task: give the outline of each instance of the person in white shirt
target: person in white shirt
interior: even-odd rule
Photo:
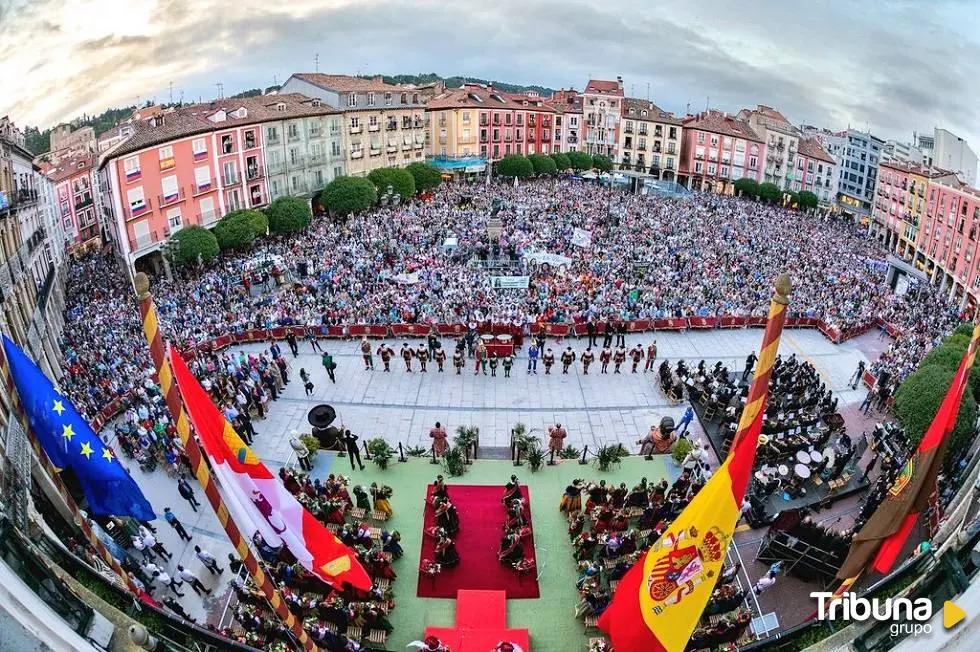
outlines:
[[[181,581],[189,583],[193,590],[199,595],[203,592],[208,595],[212,593],[211,589],[207,589],[196,575],[178,564],[176,575]]]
[[[223,573],[223,569],[218,567],[218,564],[215,557],[207,550],[202,550],[199,546],[195,546],[196,556],[202,563],[213,575]]]
[[[162,586],[165,585],[169,587],[178,597],[184,597],[184,594],[179,592],[179,588],[183,582],[178,582],[163,570],[160,570],[154,573],[154,578],[157,583]]]

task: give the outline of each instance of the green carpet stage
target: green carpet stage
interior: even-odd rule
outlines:
[[[679,471],[668,456],[656,456],[651,462],[633,455],[607,473],[599,473],[592,464],[584,466],[569,460],[531,474],[527,466],[514,467],[510,461],[477,460],[462,477],[446,477],[452,497],[452,484],[503,486],[514,472],[522,483],[529,487],[540,597],[506,601],[507,627],[529,630],[533,652],[575,652],[586,648],[587,641],[581,621],[574,619],[573,614],[578,598],[574,585],[577,574],[567,533],[567,520],[557,509],[565,487],[575,478],[604,479],[609,483],[625,482],[630,487],[645,476],[653,483],[664,477],[672,481]],[[397,605],[390,617],[395,630],[389,640],[388,650],[403,650],[409,642],[421,639],[426,628],[454,628],[456,621],[456,599],[416,598],[426,491],[429,484],[439,472],[445,474],[441,466],[430,464],[428,458],[412,459],[405,463],[394,462],[385,472],[365,459],[366,470],[351,474],[345,458],[334,459],[330,471],[351,475],[353,484],[387,484],[393,488],[392,505],[395,517],[385,525],[400,532],[405,555],[393,564],[398,577],[393,586]],[[493,514],[494,523],[500,521],[500,514]],[[466,550],[460,551],[465,563]]]

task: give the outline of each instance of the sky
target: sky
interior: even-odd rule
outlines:
[[[149,100],[189,102],[216,97],[221,82],[225,95],[282,81],[295,72],[320,72],[352,74],[430,72],[582,90],[588,78],[624,79],[626,92],[679,114],[711,107],[732,112],[762,103],[777,108],[792,121],[842,130],[850,125],[889,139],[910,140],[913,130],[926,134],[938,125],[968,139],[975,150],[980,149],[980,106],[975,91],[980,74],[980,13],[974,0],[743,0],[602,0],[83,0],[0,0],[0,112],[21,125],[48,127],[80,115]]]

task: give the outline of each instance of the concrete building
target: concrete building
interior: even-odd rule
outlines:
[[[344,75],[332,75],[316,73],[295,73],[281,86],[280,93],[298,93],[315,98],[342,111],[344,119],[343,138],[346,174],[363,177],[372,170],[385,167],[403,167],[411,163],[425,160],[427,131],[424,95],[430,92],[386,84],[380,76],[369,79]]]
[[[911,264],[915,264],[918,252],[918,235],[923,217],[926,213],[926,203],[931,183],[956,183],[956,175],[952,172],[901,161],[883,161],[879,167],[874,206],[869,231],[870,236],[878,238],[888,249]],[[918,260],[918,267],[923,270],[925,260]]]
[[[766,144],[762,137],[755,132],[748,123],[717,110],[710,110],[683,119],[682,151],[678,181],[688,189],[707,190],[722,193],[734,193],[734,181],[743,178],[750,178],[758,182],[762,179],[763,165],[766,155]]]
[[[835,203],[839,179],[836,161],[820,144],[818,140],[814,138],[801,137],[798,144],[798,149],[795,161],[796,168],[793,184],[790,189],[797,192],[806,191],[812,192],[818,197],[820,207],[829,208]]]
[[[622,104],[624,97],[622,77],[617,77],[616,81],[589,80],[583,95],[583,113],[585,121],[585,152],[591,155],[604,155],[615,161],[620,160],[618,149]]]
[[[131,275],[137,265],[152,273],[166,267],[161,250],[171,234],[187,225],[213,226],[225,213],[242,208],[262,208],[278,195],[309,195],[343,172],[343,158],[337,150],[341,141],[339,112],[317,99],[289,93],[254,97],[224,99],[162,112],[134,124],[135,134],[103,156],[100,165],[110,239]]]
[[[620,159],[615,162],[620,169],[647,172],[656,178],[672,181],[676,180],[682,147],[683,121],[649,101],[636,98],[624,98],[622,105],[622,120],[618,143]]]
[[[774,183],[782,190],[792,190],[799,180],[797,156],[801,134],[779,111],[764,105],[759,105],[754,109],[743,109],[736,115],[736,119],[748,123],[752,128],[766,143],[766,153],[762,182]]]
[[[68,124],[62,124],[53,128],[50,134],[50,142],[48,158],[53,165],[59,163],[64,159],[77,154],[88,154],[97,152],[97,142],[94,127],[86,126],[75,130]]]
[[[96,201],[98,190],[97,157],[93,154],[87,153],[72,156],[61,161],[59,165],[52,168],[45,173],[53,185],[57,207],[57,214],[62,224],[65,246],[70,249],[78,245],[97,246],[102,243],[101,230],[103,222],[101,214],[101,203]]]
[[[934,146],[931,165],[943,169],[952,171],[961,175],[964,182],[969,186],[974,187],[977,182],[977,173],[978,159],[976,154],[968,144],[966,140],[945,129],[936,127],[934,131]]]
[[[555,110],[555,121],[553,151],[558,152],[578,151],[582,147],[583,121],[583,97],[574,88],[557,90],[550,99],[549,103]]]
[[[914,264],[928,276],[930,282],[948,295],[952,301],[958,301],[963,308],[971,307],[975,311],[980,293],[980,249],[980,190],[966,185],[957,180],[945,181],[939,180],[929,183],[925,192],[925,211],[917,234],[913,257]]]
[[[885,142],[869,133],[853,129],[849,129],[845,131],[822,135],[822,143],[830,155],[837,161],[839,181],[837,202],[840,209],[844,214],[857,218],[864,219],[870,218],[873,204],[878,165]]]
[[[126,122],[116,126],[102,134],[98,136],[97,146],[98,154],[103,154],[122,142],[134,133],[134,128],[132,122]]]
[[[32,161],[33,155],[25,149],[23,135],[11,125],[0,140],[0,306],[0,329],[26,351],[51,378],[60,378],[61,358],[59,340],[63,327],[64,295],[64,239],[59,222],[55,217],[52,185]]]
[[[887,161],[902,162],[920,165],[924,164],[924,154],[918,147],[911,143],[899,141],[892,139],[886,142],[882,150],[881,161]]]

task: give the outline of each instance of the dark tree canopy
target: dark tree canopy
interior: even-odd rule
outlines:
[[[416,191],[416,186],[414,177],[408,170],[401,168],[380,168],[372,171],[368,174],[368,178],[375,186],[379,197],[385,195],[389,186],[391,186],[393,192],[401,196],[402,199],[406,201],[415,195]]]
[[[170,247],[177,265],[195,264],[199,257],[202,262],[207,263],[214,259],[219,253],[219,246],[216,236],[210,231],[200,226],[195,225],[180,229],[169,239]]]
[[[408,165],[405,169],[411,174],[414,179],[416,191],[421,193],[439,186],[442,182],[442,172],[437,168],[428,164],[419,162],[415,162]]]
[[[496,163],[496,168],[497,174],[507,177],[525,178],[534,175],[534,169],[531,163],[526,157],[519,155],[510,155],[505,157]]]
[[[332,181],[320,192],[320,200],[325,208],[332,213],[342,215],[361,212],[377,203],[378,194],[374,184],[365,177],[341,176]]]
[[[309,204],[306,200],[300,198],[287,196],[276,199],[264,210],[268,219],[269,227],[272,232],[281,233],[293,232],[304,228],[310,224],[312,216]]]
[[[213,231],[221,250],[249,248],[256,237],[253,221],[248,214],[254,211],[240,210],[231,212],[225,216],[215,225]]]

